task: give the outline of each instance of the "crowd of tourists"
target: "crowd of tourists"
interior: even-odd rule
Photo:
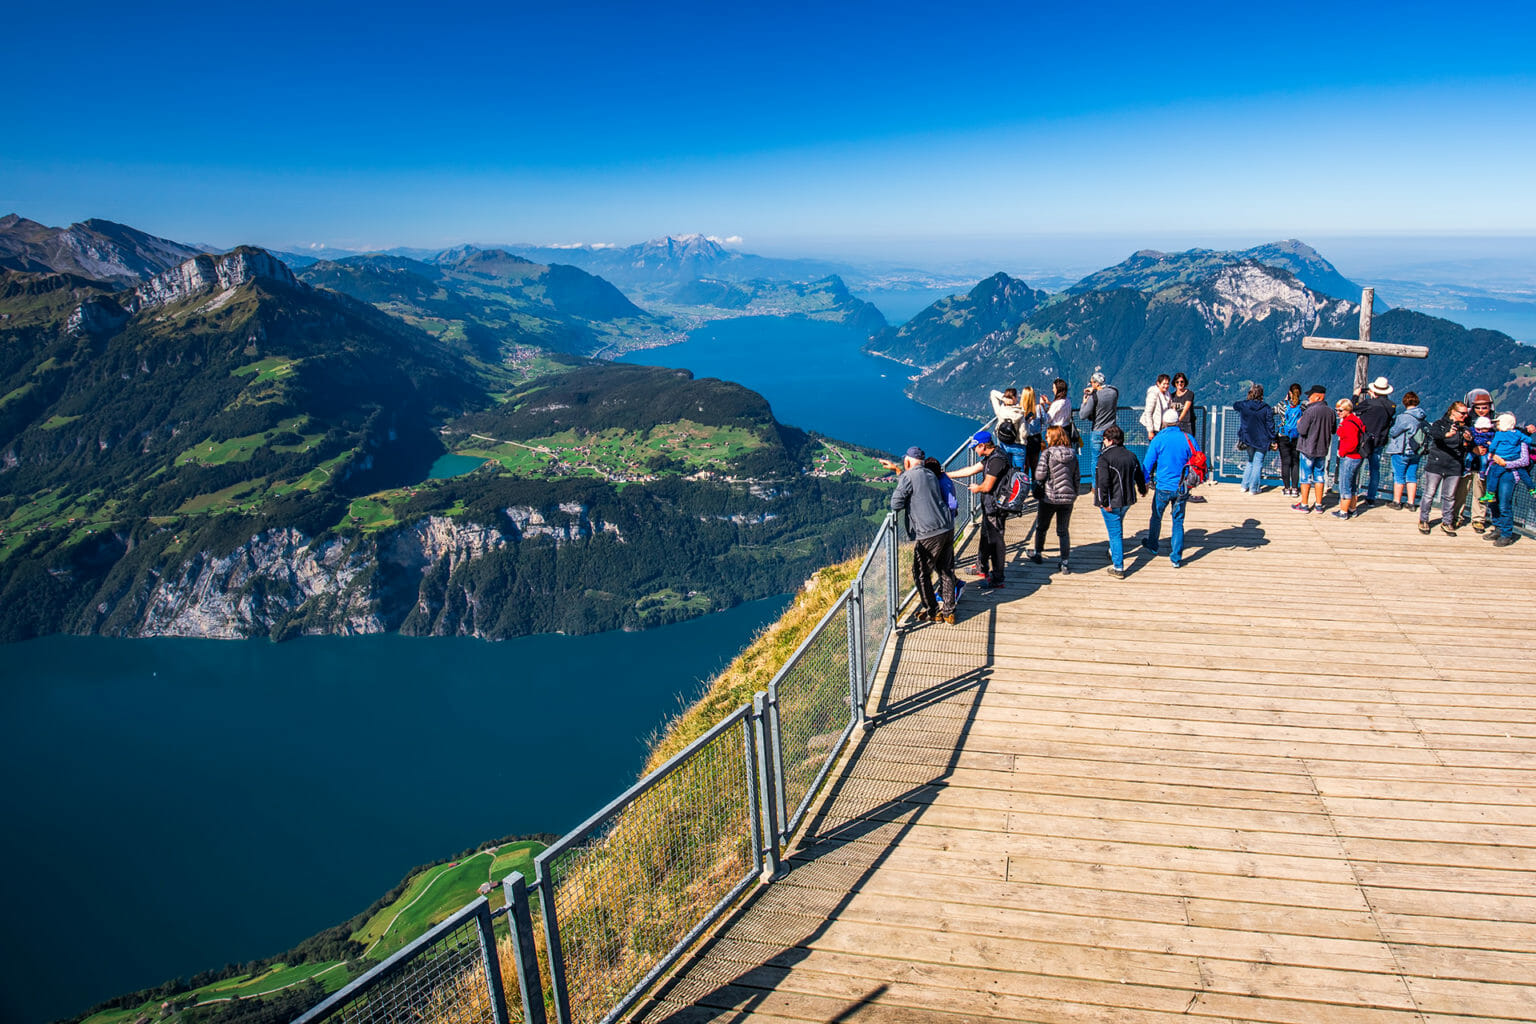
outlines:
[[[1204,500],[1191,492],[1206,477],[1207,461],[1196,435],[1196,399],[1185,374],[1160,374],[1146,392],[1140,421],[1149,441],[1141,459],[1126,448],[1125,432],[1118,422],[1120,390],[1095,371],[1074,409],[1067,381],[1054,379],[1048,393],[1028,387],[990,392],[995,426],[976,432],[969,441],[973,462],[948,472],[916,445],[888,468],[901,471],[890,508],[905,511],[914,546],[913,579],[921,604],[915,619],[953,623],[961,582],[956,572],[953,530],[959,480],[978,498],[979,547],[973,572],[985,590],[1005,587],[1006,524],[1019,513],[1021,488],[1032,497],[1037,515],[1027,558],[1042,563],[1047,535],[1054,528],[1059,573],[1071,574],[1070,524],[1083,479],[1105,524],[1113,578],[1125,579],[1125,521],[1132,506],[1151,492],[1151,512],[1140,546],[1160,556],[1164,517],[1170,520],[1167,554],[1173,568],[1183,566],[1186,503]],[[1496,414],[1489,391],[1475,388],[1432,423],[1414,391],[1406,392],[1398,409],[1389,380],[1379,376],[1358,394],[1329,403],[1326,387],[1291,384],[1282,402],[1271,406],[1257,383],[1232,408],[1239,418],[1237,439],[1244,493],[1261,494],[1265,461],[1271,451],[1278,455],[1282,494],[1296,499],[1290,508],[1302,514],[1322,514],[1331,480],[1339,498],[1328,514],[1347,521],[1383,498],[1380,453],[1391,468],[1391,509],[1417,509],[1420,533],[1432,533],[1436,499],[1441,531],[1452,537],[1467,522],[1499,548],[1515,543],[1513,512],[1516,487],[1536,495],[1532,472],[1536,426],[1519,427],[1513,413]]]

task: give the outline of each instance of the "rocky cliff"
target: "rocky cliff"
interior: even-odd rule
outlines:
[[[599,536],[624,544],[621,529],[594,516],[586,505],[567,502],[555,510],[513,506],[502,510],[506,525],[497,527],[445,516],[428,516],[385,534],[362,538],[329,537],[318,541],[291,527],[260,533],[225,555],[195,552],[171,568],[145,574],[142,585],[130,588],[132,608],[106,599],[94,607],[105,632],[125,636],[183,636],[217,638],[284,637],[302,634],[356,635],[399,630],[406,633],[489,636],[500,611],[466,580],[465,568],[488,555],[528,541],[546,541],[556,549]]]

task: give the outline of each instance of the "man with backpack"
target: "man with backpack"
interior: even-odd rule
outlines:
[[[1171,506],[1172,520],[1170,562],[1175,569],[1182,566],[1185,509],[1191,488],[1204,479],[1205,458],[1191,435],[1179,430],[1161,429],[1152,441],[1145,457],[1144,474],[1155,488],[1149,528],[1141,546],[1157,556],[1163,515]],[[1164,413],[1164,427],[1177,426],[1179,422],[1178,409],[1171,409]]]
[[[975,575],[985,578],[984,588],[1000,588],[1004,586],[1004,568],[1006,557],[1005,529],[1008,512],[999,506],[997,498],[1000,484],[1013,473],[1008,455],[996,446],[991,432],[982,429],[972,436],[971,445],[979,461],[968,470],[958,470],[952,476],[982,474],[982,482],[969,484],[970,492],[981,496],[980,534]]]
[[[1385,376],[1379,376],[1369,385],[1365,394],[1355,396],[1354,413],[1364,426],[1360,452],[1366,463],[1367,481],[1363,503],[1369,505],[1378,499],[1380,470],[1379,454],[1388,445],[1390,429],[1396,416],[1396,404],[1389,399],[1393,389]]]
[[[953,623],[958,582],[954,573],[953,513],[943,493],[939,479],[926,464],[926,457],[922,449],[914,446],[908,449],[902,463],[902,471],[890,501],[892,511],[906,510],[908,531],[914,540],[912,575],[921,606],[914,616],[915,620]],[[935,596],[934,573],[938,575],[939,592]]]

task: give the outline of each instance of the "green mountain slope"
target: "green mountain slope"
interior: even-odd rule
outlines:
[[[1167,268],[1174,283],[1147,292],[1133,289],[1093,290],[1057,297],[1007,330],[975,339],[913,385],[914,396],[938,407],[973,415],[986,411],[988,389],[1010,383],[1042,388],[1059,375],[1078,385],[1099,367],[1121,388],[1124,402],[1136,403],[1158,372],[1186,371],[1202,402],[1231,403],[1257,381],[1272,395],[1292,382],[1323,384],[1335,395],[1345,394],[1353,379],[1352,358],[1303,349],[1300,340],[1308,333],[1350,338],[1358,332],[1358,304],[1317,295],[1285,271],[1244,260],[1191,268]],[[1429,345],[1430,357],[1424,360],[1373,358],[1371,373],[1388,375],[1399,393],[1413,388],[1434,408],[1476,385],[1493,389],[1501,407],[1528,419],[1536,417],[1531,365],[1536,352],[1497,332],[1474,330],[1408,310],[1391,310],[1374,318],[1373,340]]]
[[[553,352],[587,354],[645,339],[659,340],[668,329],[666,323],[634,305],[609,283],[573,266],[538,264],[499,250],[473,250],[455,261],[431,263],[395,256],[373,255],[317,262],[299,271],[301,281],[355,297],[488,361],[516,360],[520,348],[530,346]]]
[[[996,333],[1009,331],[1048,297],[1045,292],[1032,289],[1023,281],[999,273],[980,282],[966,294],[941,299],[899,327],[885,329],[870,340],[865,351],[919,366],[934,366],[955,351]]]
[[[119,635],[286,636],[304,632],[470,633],[492,637],[553,630],[580,632],[669,621],[792,588],[813,569],[862,545],[880,496],[856,479],[813,471],[824,443],[776,423],[761,397],[732,384],[649,367],[544,363],[536,380],[521,379],[355,299],[296,281],[283,265],[260,250],[242,249],[220,257],[200,256],[132,290],[107,294],[62,276],[16,279],[0,306],[0,444],[0,639],[61,630]],[[449,449],[487,462],[479,471],[450,480],[427,480],[430,464]]]

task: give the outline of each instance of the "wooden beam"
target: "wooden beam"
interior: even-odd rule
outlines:
[[[1362,342],[1358,340],[1308,336],[1303,338],[1303,348],[1310,349],[1343,352],[1360,355],[1371,355],[1389,357],[1416,358],[1425,358],[1428,354],[1428,348],[1423,346],[1376,342]]]
[[[1364,395],[1369,381],[1369,366],[1373,309],[1374,301],[1374,287],[1365,287],[1362,292],[1362,299],[1359,318],[1359,338],[1361,345],[1368,350],[1357,355],[1353,394]]]

